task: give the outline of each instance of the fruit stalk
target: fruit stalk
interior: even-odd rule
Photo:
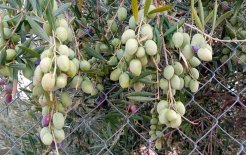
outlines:
[[[54,57],[53,57],[55,64],[54,65],[54,69],[53,76],[57,75],[56,74],[57,62],[56,58],[57,60],[56,55],[56,41],[55,37],[56,35],[54,31],[53,32],[53,39],[54,49],[53,47]]]
[[[0,13],[0,33],[2,37],[0,39],[2,39],[2,45],[5,45],[4,33],[3,20],[2,22],[3,18],[2,13]],[[2,48],[1,46],[0,48]]]

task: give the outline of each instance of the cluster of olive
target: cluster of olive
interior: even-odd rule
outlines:
[[[167,94],[168,101],[162,99],[157,105],[157,111],[159,115],[159,122],[166,125],[166,126],[175,128],[179,127],[182,121],[181,117],[185,114],[185,107],[182,102],[178,101],[176,102],[173,97],[176,93],[176,90],[181,90],[185,87],[190,89],[191,92],[196,92],[199,88],[199,84],[198,80],[199,76],[199,71],[195,68],[201,63],[200,60],[207,61],[212,61],[212,50],[211,46],[207,44],[204,38],[201,34],[195,34],[191,41],[189,34],[180,32],[175,32],[172,38],[172,41],[175,47],[179,49],[185,60],[183,60],[187,62],[185,68],[180,62],[176,61],[171,65],[168,65],[164,68],[163,73],[163,78],[161,78],[159,82],[159,86],[163,91],[164,94]],[[195,56],[197,53],[197,57]]]
[[[2,52],[6,52],[5,57],[6,65],[5,63],[4,65],[0,67],[0,75],[10,77],[12,73],[12,68],[10,68],[7,64],[11,63],[15,58],[17,53],[17,49],[15,48],[15,44],[16,44],[20,41],[20,37],[17,33],[13,33],[12,35],[12,30],[11,30],[15,25],[15,23],[9,21],[10,19],[11,18],[7,15],[5,15],[0,24],[1,24],[0,37],[0,49],[4,48],[7,51],[1,50],[1,55],[2,53]],[[6,44],[7,40],[8,42],[9,41],[7,46]]]
[[[33,76],[33,97],[38,99],[38,101],[42,108],[42,115],[43,113],[42,123],[43,127],[50,126],[51,117],[54,125],[54,115],[53,118],[51,114],[52,105],[51,103],[55,104],[56,113],[64,113],[67,108],[73,104],[72,99],[68,92],[62,92],[59,96],[54,99],[54,91],[61,90],[69,88],[74,89],[82,89],[83,92],[90,95],[96,95],[98,92],[103,90],[103,86],[101,84],[97,84],[93,81],[87,76],[86,72],[90,71],[92,67],[91,64],[97,60],[94,57],[89,60],[79,60],[76,55],[76,53],[72,49],[68,47],[66,43],[69,43],[72,39],[73,36],[72,31],[67,22],[63,17],[56,18],[56,26],[55,35],[53,36],[51,28],[48,22],[45,22],[43,26],[45,31],[54,38],[55,37],[57,39],[48,46],[42,53],[40,57],[40,62],[35,69]],[[41,135],[41,138],[45,145],[49,145],[50,139],[49,137],[47,141]],[[60,142],[62,138],[58,138],[56,142]],[[49,130],[43,129],[47,132]],[[64,131],[57,133],[64,133]],[[69,84],[68,81],[72,81]],[[55,132],[54,130],[55,138],[56,136]],[[85,74],[82,73],[85,72]]]
[[[76,63],[77,61],[79,64],[79,61],[75,59],[75,52],[64,44],[63,43],[72,39],[72,32],[69,32],[68,22],[63,18],[58,18],[56,21],[57,30],[56,28],[56,36],[55,36],[58,40],[49,47],[43,51],[40,57],[40,62],[35,69],[33,76],[33,97],[37,97],[38,101],[42,108],[42,116],[43,114],[42,123],[43,128],[40,133],[40,137],[42,141],[45,145],[50,145],[54,139],[58,144],[65,138],[65,134],[62,128],[64,125],[65,119],[62,113],[66,107],[72,105],[72,100],[68,94],[64,92],[61,96],[61,101],[54,99],[54,96],[49,96],[49,93],[66,87],[68,78],[71,78],[75,76],[78,70]],[[52,31],[47,21],[44,25],[44,28],[48,35],[52,35]],[[51,109],[52,105],[51,103],[55,104],[55,108],[54,115]],[[53,123],[53,127],[51,124],[51,119]]]
[[[165,125],[168,127],[176,128],[180,126],[182,122],[182,118],[181,118],[185,113],[186,112],[184,104],[180,101],[179,101],[172,103],[171,103],[166,100],[161,100],[161,101],[157,103],[156,108],[151,110],[152,118],[150,121],[151,126],[150,127],[149,135],[151,136],[150,138],[151,140],[155,140],[155,146],[158,150],[162,149],[162,141],[161,137],[162,133],[163,125]]]
[[[65,123],[65,119],[62,113],[58,112],[56,112],[55,114],[54,112],[52,119],[52,124],[51,121],[51,117],[50,115],[46,117],[47,124],[43,124],[44,127],[41,129],[40,133],[40,137],[42,141],[45,145],[50,145],[53,143],[51,142],[56,142],[58,144],[62,142],[65,138],[65,133],[63,129]],[[46,113],[48,112],[47,110]],[[43,111],[42,112],[43,114]]]
[[[124,46],[125,44],[125,50],[121,49],[117,50],[116,55],[119,60],[124,59],[128,64],[129,62],[129,71],[135,76],[140,76],[141,73],[143,68],[148,64],[148,57],[150,57],[156,55],[158,51],[156,43],[152,40],[153,38],[153,29],[150,24],[145,24],[141,26],[140,31],[141,38],[146,37],[146,41],[145,41],[144,45],[140,44],[137,40],[137,37],[134,30],[130,29],[128,29],[122,34],[121,38],[121,42]],[[124,69],[126,64],[122,65],[119,66],[121,67],[118,67],[111,73],[110,78],[113,81],[118,81],[119,79],[120,86],[123,88],[128,88],[130,84],[130,78],[127,71],[123,72]]]
[[[140,73],[141,75],[143,69],[149,64],[151,57],[156,56],[158,57],[158,52],[157,45],[153,40],[153,29],[151,25],[146,23],[143,24],[139,26],[137,30],[138,33],[135,32],[136,24],[133,17],[131,17],[129,21],[129,28],[126,28],[121,37],[121,40],[115,38],[112,40],[112,44],[117,47],[119,47],[119,45],[123,45],[121,49],[116,50],[115,55],[110,58],[111,61],[114,57],[118,58],[116,62],[120,61],[117,67],[112,71],[110,75],[110,79],[113,81],[119,81],[120,86],[123,88],[128,88],[130,85],[130,80],[129,71],[133,76],[140,76]],[[139,82],[133,84],[133,86],[136,91],[140,91],[144,88],[144,84]],[[142,15],[141,12],[143,13],[143,10],[142,11],[140,9],[140,13],[142,16],[139,16],[139,23],[143,20],[144,20],[143,14]],[[127,68],[130,68],[128,73]]]
[[[33,97],[38,97],[39,103],[42,107],[42,112],[43,116],[42,121],[43,128],[41,132],[41,138],[44,144],[50,145],[53,139],[51,135],[51,129],[46,127],[49,126],[51,121],[51,116],[55,128],[53,131],[57,142],[60,143],[64,138],[64,132],[60,127],[56,127],[55,122],[64,122],[64,118],[62,114],[66,108],[72,105],[72,99],[67,92],[62,92],[59,98],[54,99],[55,101],[56,112],[52,118],[51,114],[51,108],[52,106],[49,101],[53,103],[53,97],[45,94],[51,93],[57,90],[64,89],[68,84],[68,80],[72,79],[71,80],[70,88],[82,89],[84,93],[93,95],[97,94],[98,90],[93,83],[87,76],[83,76],[77,75],[80,70],[81,74],[83,72],[90,71],[91,67],[90,61],[84,60],[79,61],[76,57],[76,55],[74,51],[66,45],[64,43],[71,41],[72,37],[72,32],[70,32],[67,21],[63,18],[58,18],[56,21],[56,27],[57,25],[55,36],[58,40],[49,47],[43,51],[40,57],[41,59],[39,64],[36,68],[34,72],[33,79]],[[48,34],[52,35],[50,27],[48,23],[44,23],[44,28]],[[97,87],[101,90],[104,89],[101,87]],[[59,117],[55,116],[58,115]]]
[[[154,110],[156,109],[151,109],[151,111],[152,117],[150,121],[150,126],[151,124],[150,128],[149,135],[152,137],[149,139],[154,140],[162,134],[161,131],[163,127],[162,128],[162,123],[160,122],[158,118],[158,113]]]
[[[169,127],[176,128],[180,126],[182,121],[181,116],[183,116],[185,113],[185,108],[184,104],[180,101],[175,102],[172,104],[165,100],[161,100],[157,105],[157,111],[159,115],[158,117],[161,124],[164,124]]]

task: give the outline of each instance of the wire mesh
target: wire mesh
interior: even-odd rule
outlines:
[[[118,92],[119,85],[114,85],[108,89],[105,93],[102,93],[103,99],[98,103],[94,107],[81,104],[76,109],[72,109],[69,113],[70,117],[65,126],[66,138],[59,148],[60,154],[158,154],[215,154],[236,154],[241,155],[246,154],[246,120],[245,115],[246,111],[245,74],[241,72],[235,67],[233,71],[230,75],[226,75],[227,69],[231,64],[234,57],[239,60],[237,54],[238,50],[242,44],[238,43],[235,47],[229,46],[225,42],[220,43],[231,50],[231,55],[223,62],[214,64],[202,63],[199,68],[201,75],[201,82],[199,90],[195,93],[191,93],[189,90],[185,90],[187,98],[186,103],[187,112],[186,116],[188,119],[199,124],[193,125],[188,122],[184,121],[181,127],[176,129],[167,128],[163,128],[160,135],[166,142],[167,147],[170,151],[162,150],[162,152],[155,149],[154,143],[148,134],[149,130],[149,123],[142,119],[143,115],[150,115],[150,112],[144,110],[149,109],[155,103],[144,103],[138,106],[134,113],[128,113],[128,101],[120,103],[116,100],[110,100],[108,97],[114,92]],[[21,92],[28,89],[31,83],[24,86],[18,91],[17,96],[11,103],[7,105],[1,101],[0,114],[0,154],[24,154],[18,151],[30,145],[27,141],[40,141],[37,134],[40,127],[40,114],[32,114],[27,112],[31,110],[32,103],[28,102],[28,97]],[[116,119],[114,129],[110,129],[107,123],[102,122],[102,118],[109,117],[110,113]],[[107,17],[107,11],[98,18],[90,22],[84,29],[87,29],[95,23]],[[44,150],[44,146],[40,146],[37,150],[37,154],[41,154]],[[94,40],[93,35],[85,31],[82,36],[89,35],[90,39]],[[73,93],[75,98],[80,92]],[[107,108],[100,108],[106,103]],[[185,16],[183,17],[189,17],[189,10]],[[115,1],[112,5],[118,1]]]

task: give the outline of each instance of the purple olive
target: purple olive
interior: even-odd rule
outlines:
[[[129,104],[128,108],[128,112],[132,113],[136,113],[138,109],[138,107],[134,104]]]
[[[12,87],[14,87],[10,84],[9,84],[5,86],[5,92],[8,93],[12,93]]]
[[[0,85],[5,85],[6,83],[7,82],[3,79],[0,79]]]
[[[223,1],[222,3],[221,1],[221,6],[224,11],[226,11],[230,9],[230,7],[227,1]]]
[[[12,102],[12,95],[8,93],[8,94],[5,95],[5,103],[9,104],[10,103]]]
[[[64,147],[63,144],[64,143],[57,143],[57,147],[60,148],[60,147]],[[53,141],[52,140],[51,147],[55,148],[55,142]]]
[[[89,28],[86,30],[85,37],[93,36],[95,32],[94,28],[90,27],[92,28]]]
[[[98,97],[96,101],[96,105],[102,108],[107,109],[108,107],[108,100],[107,102],[106,97],[102,92]]]
[[[50,114],[43,116],[42,121],[42,125],[43,127],[47,127],[49,125],[51,118]]]
[[[193,46],[192,47],[193,52],[197,53],[200,48],[201,47],[195,45]]]
[[[35,67],[36,67],[40,64],[41,60],[42,59],[37,59],[35,62]]]

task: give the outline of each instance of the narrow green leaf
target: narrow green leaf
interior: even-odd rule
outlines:
[[[213,17],[214,11],[213,9],[211,12],[210,10],[210,12],[206,18],[205,17],[204,25],[206,25],[209,20]]]
[[[13,68],[12,72],[13,72],[12,76],[13,74],[13,79],[16,80],[18,80],[18,74],[19,68]]]
[[[21,44],[22,46],[29,47],[31,43],[32,39],[29,39],[27,40]],[[24,50],[20,49],[17,51],[16,57],[18,57],[24,53]]]
[[[166,28],[169,29],[171,26],[169,20],[164,16],[162,16],[161,21],[163,20],[163,22]]]
[[[131,96],[127,97],[127,98],[134,101],[143,102],[153,101],[157,99],[155,98],[148,97],[138,96]]]
[[[141,76],[135,77],[133,77],[132,82],[133,83],[134,83],[147,76],[151,74],[154,74],[156,72],[149,70],[145,70],[147,71],[143,71],[140,75]]]
[[[147,97],[155,95],[154,93],[150,92],[143,91],[141,92],[132,92],[125,95],[128,96],[143,96]]]
[[[51,3],[50,1],[50,5],[48,5],[46,12],[47,17],[49,24],[54,32],[55,30],[55,19],[53,15],[53,8]]]
[[[4,5],[0,5],[0,8],[3,9],[13,10],[17,10],[17,9]]]
[[[92,56],[104,61],[107,61],[101,54],[97,52],[93,49],[87,45],[84,49],[88,55],[89,54],[91,56]]]
[[[215,28],[227,18],[229,18],[233,13],[233,11],[229,11],[225,13],[218,18],[215,25]]]
[[[218,7],[217,0],[215,0],[214,7],[214,11],[213,18],[212,27],[211,34],[212,34],[215,28],[216,21],[217,17],[217,9]]]
[[[1,43],[0,49],[3,50],[1,49],[5,46],[5,42],[6,42],[4,37],[1,37],[2,36],[4,36],[4,27],[3,22],[0,22],[0,41]]]
[[[155,40],[157,44],[158,50],[160,50],[161,45],[161,41],[160,32],[157,25],[154,27],[154,40]]]
[[[156,84],[156,81],[151,80],[146,78],[141,78],[143,79],[139,79],[139,82],[147,84]]]
[[[0,65],[4,65],[6,60],[6,54],[7,56],[6,51],[5,49],[2,49],[0,53]]]
[[[34,138],[29,134],[28,133],[28,138],[30,142],[32,150],[33,150],[34,155],[36,155],[37,147],[36,147]],[[32,114],[34,113],[29,114],[32,115],[32,117],[33,117],[37,118],[33,115]]]
[[[132,0],[131,4],[132,8],[132,12],[136,23],[138,22],[138,0]]]
[[[41,37],[43,39],[49,42],[50,40],[48,36],[44,30],[32,19],[28,16],[27,15],[26,19],[29,23],[33,30],[36,34],[37,35]]]
[[[19,46],[19,48],[23,50],[23,51],[28,53],[34,56],[35,57],[39,58],[40,56],[41,55],[37,52],[25,46]]]
[[[152,1],[153,0],[146,0],[144,6],[144,16],[148,15],[147,14]]]
[[[83,0],[78,0],[78,7],[80,11],[81,12],[82,12]]]
[[[201,0],[198,0],[198,1],[199,15],[201,23],[203,28],[205,27],[204,21],[205,19],[204,20],[205,16],[204,18],[204,12],[203,5]]]
[[[11,154],[16,155],[25,155],[21,150],[16,147],[15,147],[11,150]]]
[[[16,1],[14,0],[8,0],[8,4],[9,3],[11,7],[16,8],[18,7],[18,5]]]
[[[54,13],[54,15],[55,17],[61,14],[68,9],[71,5],[71,3],[66,3],[60,6],[59,7]]]
[[[236,36],[236,32],[237,32],[235,28],[236,27],[234,27],[228,22],[227,22],[225,27],[226,31],[227,34],[232,38],[234,38]]]
[[[3,21],[10,22],[16,22],[16,20],[18,20],[22,14],[18,14],[12,17],[7,19],[8,20],[4,19]]]
[[[186,12],[187,10],[188,12],[190,7],[186,5],[183,5],[186,3],[177,3],[176,2],[175,7],[180,9]]]
[[[10,64],[9,67],[14,68],[18,70],[21,70],[25,68],[25,64],[21,63],[16,63],[18,64]]]
[[[168,5],[161,6],[153,10],[148,13],[149,15],[155,13],[166,11],[172,8],[172,6],[168,4]]]
[[[34,11],[37,12],[37,1],[35,0],[31,0],[30,2]]]
[[[22,4],[21,0],[8,0],[9,3],[11,4],[11,3],[19,6],[18,7],[19,8],[23,7],[22,6]],[[17,7],[13,7],[16,8],[17,8]]]
[[[198,15],[197,14],[196,10],[194,10],[192,11],[193,17],[194,19],[196,24],[200,30],[203,30],[202,24],[200,20]]]
[[[234,8],[235,8],[234,11],[234,16],[237,16],[238,12],[239,12],[241,7],[244,0],[237,0]]]
[[[40,46],[33,49],[33,50],[40,54],[41,53],[44,51],[45,47],[44,46]]]
[[[200,30],[203,30],[202,24],[196,10],[194,6],[194,0],[191,0],[191,11],[192,19],[194,19],[197,26]]]
[[[179,28],[184,24],[185,20],[186,19],[182,19],[173,26],[168,29],[163,35],[164,37],[176,31],[177,29],[178,28]]]

